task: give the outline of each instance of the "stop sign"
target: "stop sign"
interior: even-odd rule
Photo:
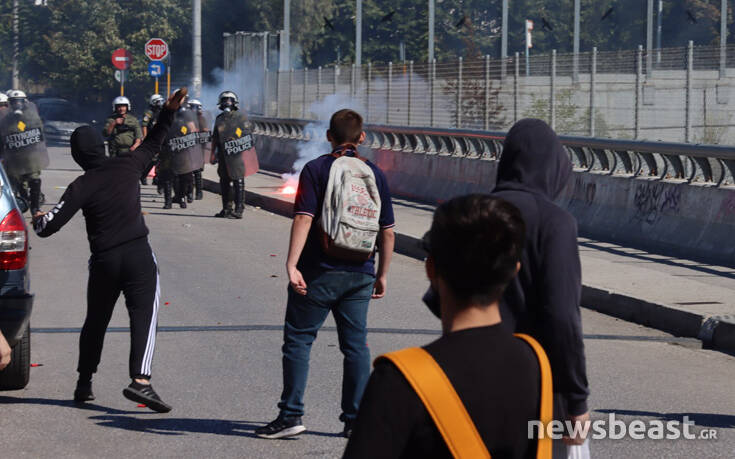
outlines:
[[[158,38],[151,38],[145,45],[145,55],[150,59],[154,61],[163,60],[168,54],[168,46],[166,42],[162,39]]]
[[[124,48],[119,48],[113,52],[112,57],[112,63],[114,67],[120,70],[127,70],[130,66],[132,62],[132,54]]]

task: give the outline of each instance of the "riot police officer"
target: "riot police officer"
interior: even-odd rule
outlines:
[[[174,192],[173,201],[182,208],[186,208],[186,198],[193,186],[193,172],[203,167],[203,159],[199,142],[196,114],[189,108],[186,100],[177,111],[161,152],[161,163],[164,167],[164,187],[165,209],[171,208],[171,193],[172,187]]]
[[[159,94],[153,94],[149,101],[149,107],[144,112],[142,120],[142,133],[144,139],[156,123],[157,121],[158,115],[165,101],[163,97]],[[156,154],[150,163],[146,168],[144,174],[141,178],[141,185],[147,185],[147,177],[151,170],[156,164],[158,159]],[[154,180],[155,185],[158,180]]]
[[[149,106],[144,112],[142,120],[142,130],[143,138],[145,138],[156,122],[159,113],[162,108],[165,101],[162,95],[158,94],[154,94],[150,97]]]
[[[250,124],[245,114],[239,111],[239,103],[237,95],[231,91],[225,91],[220,94],[218,105],[222,112],[216,117],[212,139],[212,152],[210,161],[214,164],[218,164],[218,173],[220,181],[223,209],[215,217],[241,219],[244,208],[244,188],[245,166],[243,153],[253,148],[253,138]],[[234,212],[232,206],[234,200]]]
[[[199,139],[202,152],[202,167],[194,171],[194,179],[195,199],[199,200],[203,199],[203,186],[202,175],[204,164],[208,159],[211,153],[211,119],[208,112],[205,111],[201,102],[197,99],[191,99],[189,102],[189,107],[196,114]],[[190,203],[190,197],[188,197]]]
[[[8,97],[5,93],[0,93],[0,113],[5,113],[9,106],[9,102]],[[0,117],[2,116],[1,114]]]
[[[140,144],[143,136],[140,125],[136,117],[131,114],[131,104],[127,97],[118,96],[112,102],[113,112],[106,121],[104,129],[104,133],[109,139],[108,143],[110,156],[116,156],[120,154],[135,150]]]
[[[43,126],[35,106],[29,103],[25,93],[19,90],[9,91],[8,100],[10,107],[6,114],[0,121],[0,132],[3,164],[16,189],[22,192],[27,181],[29,191],[30,209],[32,215],[40,210],[41,200],[41,170],[49,166],[49,158],[43,133]]]

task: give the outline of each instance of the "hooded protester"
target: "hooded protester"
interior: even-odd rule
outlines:
[[[554,131],[543,121],[536,119],[524,119],[517,122],[507,134],[498,168],[497,183],[492,194],[513,204],[520,210],[526,225],[526,245],[522,255],[520,272],[506,289],[501,306],[503,322],[510,325],[513,331],[531,335],[539,341],[547,353],[552,367],[555,398],[555,419],[563,420],[584,421],[588,419],[587,399],[589,395],[580,310],[581,284],[581,267],[578,249],[576,220],[571,214],[553,203],[568,183],[572,170],[571,161]]]
[[[122,391],[125,397],[158,412],[168,412],[172,408],[162,401],[150,384],[152,360],[155,346],[159,300],[158,270],[155,258],[147,239],[148,231],[141,211],[139,179],[155,153],[159,151],[187,89],[182,88],[171,96],[158,118],[158,122],[140,146],[132,152],[106,159],[102,136],[90,126],[79,127],[71,136],[72,157],[86,172],[67,187],[58,204],[48,213],[37,212],[33,219],[35,232],[41,237],[48,237],[62,228],[80,208],[83,212],[92,255],[89,262],[88,303],[87,316],[80,335],[79,377],[73,400],[78,403],[94,400],[91,381],[100,361],[104,337],[115,304],[122,291],[130,315],[131,341],[129,371],[132,383]]]

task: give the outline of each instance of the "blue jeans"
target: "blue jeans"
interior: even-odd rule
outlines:
[[[283,391],[278,405],[281,416],[304,416],[303,398],[308,374],[310,350],[320,328],[331,310],[336,322],[340,349],[343,354],[342,411],[341,420],[354,419],[370,373],[370,354],[367,345],[367,312],[375,278],[369,274],[341,271],[325,271],[311,278],[306,276],[307,296],[298,295],[289,287],[284,333],[283,356]]]

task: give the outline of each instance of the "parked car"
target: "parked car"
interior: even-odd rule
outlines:
[[[67,100],[60,98],[39,98],[34,101],[44,125],[44,137],[48,143],[53,143],[68,144],[72,133],[78,127],[86,123],[79,122],[80,117],[76,106]]]
[[[34,296],[30,292],[30,280],[28,258],[29,247],[28,227],[22,215],[29,205],[21,198],[16,199],[14,191],[4,170],[0,165],[0,329],[8,342],[12,349],[11,362],[4,370],[0,371],[0,390],[15,390],[24,388],[28,384],[30,372],[30,348],[31,344],[30,327],[30,319]]]

